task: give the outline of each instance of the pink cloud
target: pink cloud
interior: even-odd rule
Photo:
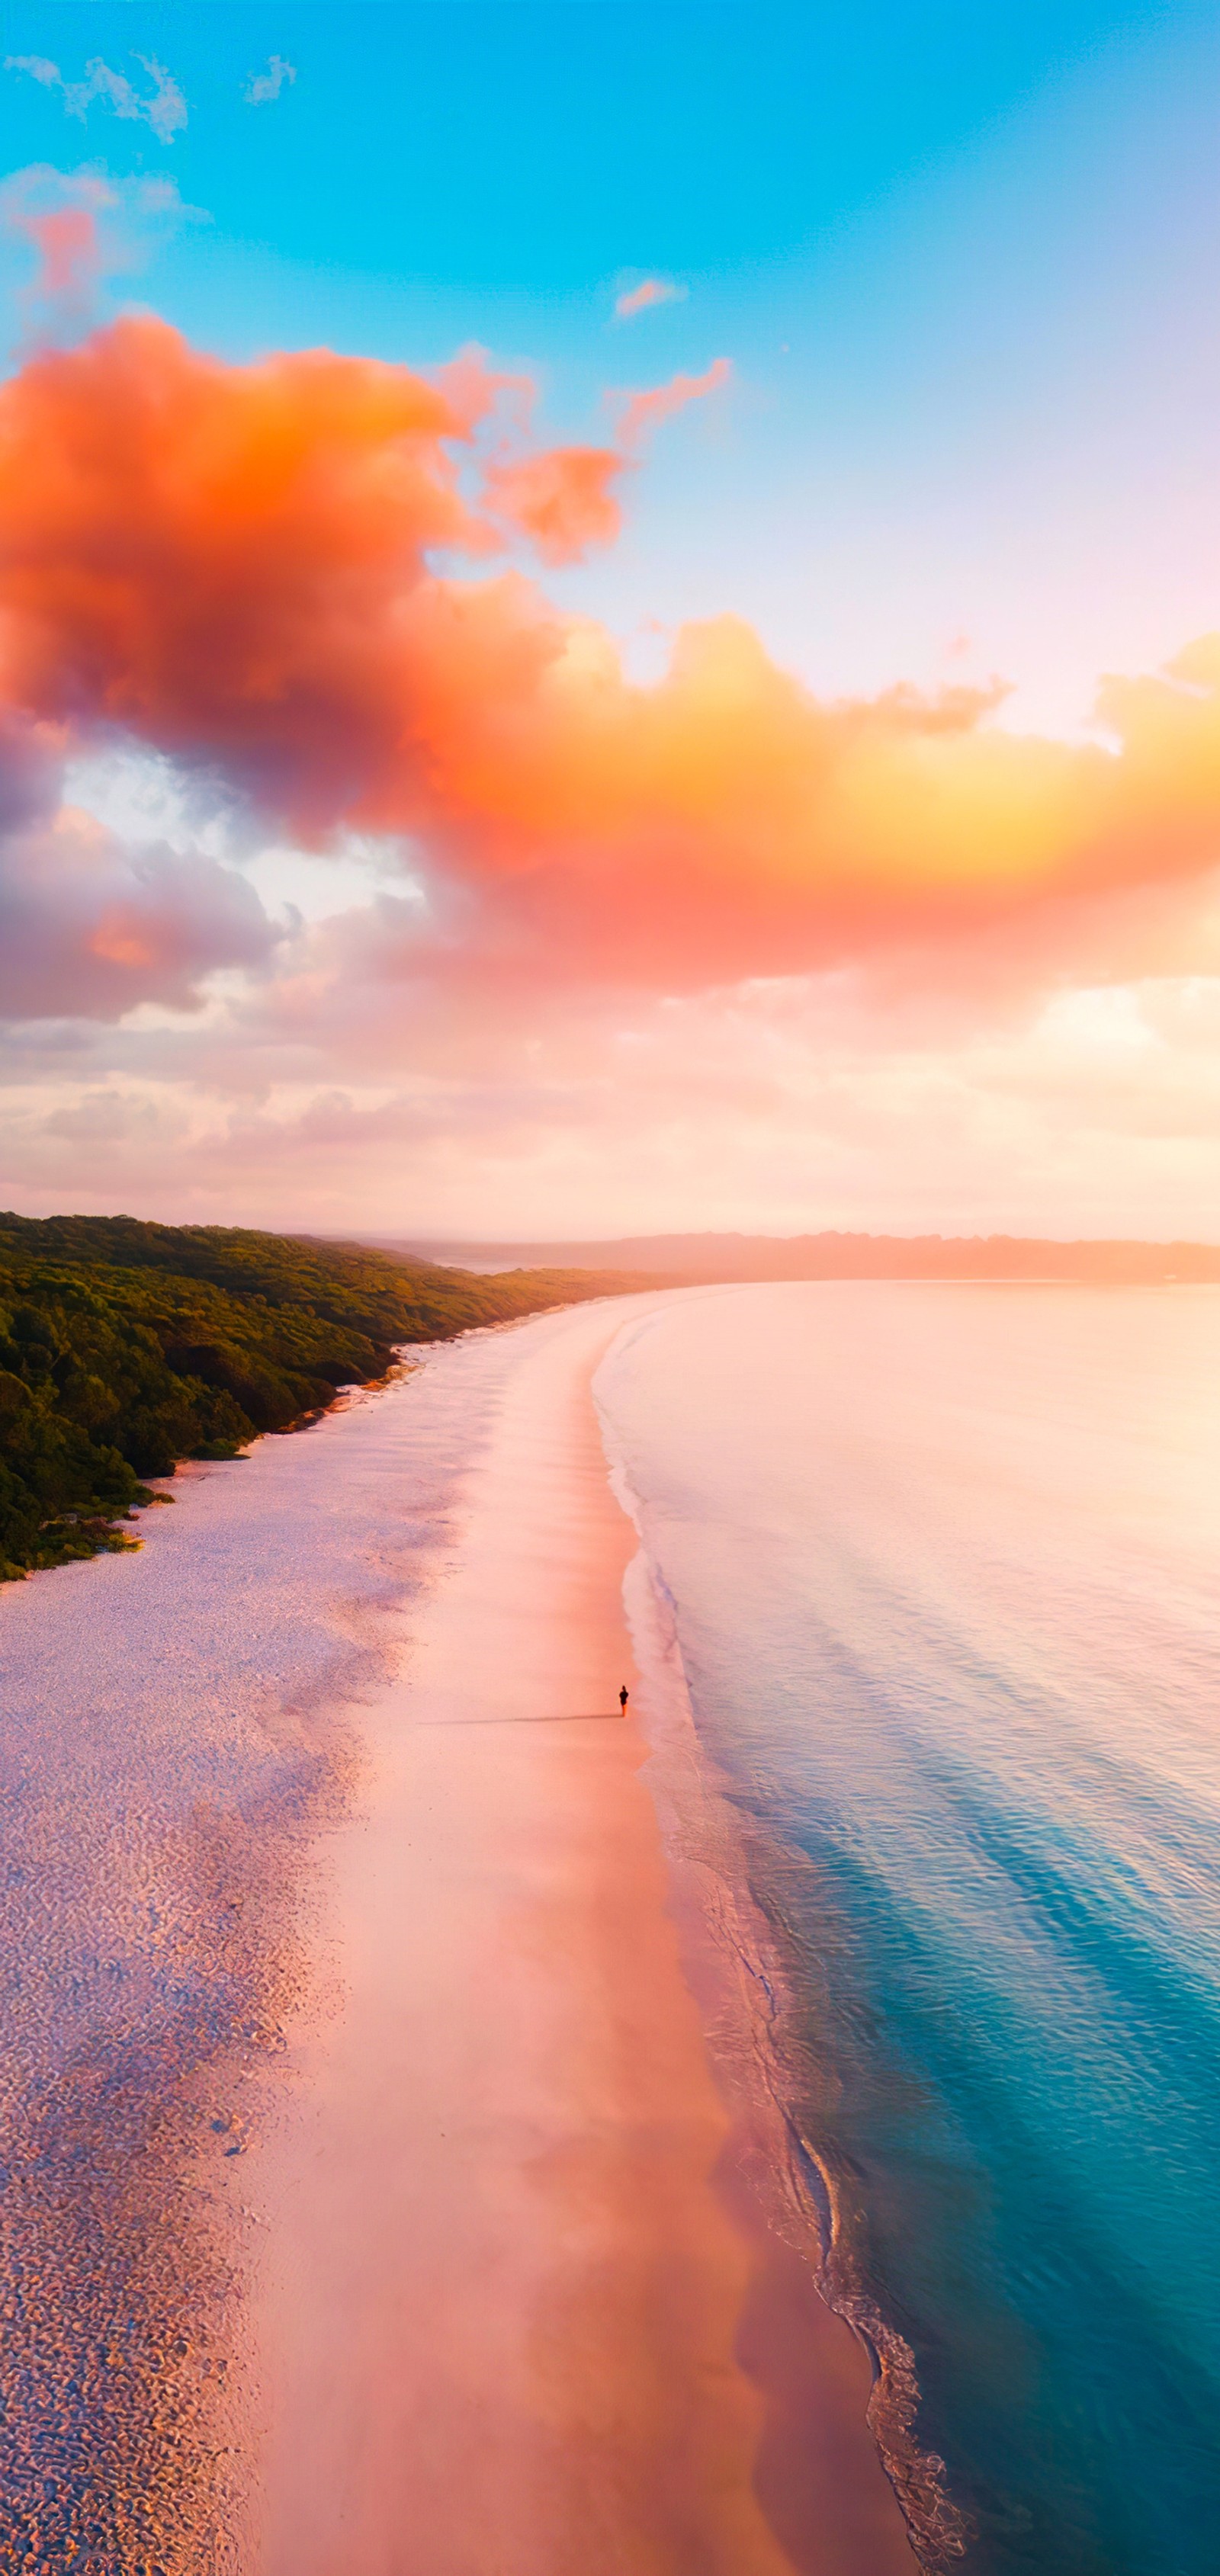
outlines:
[[[679,371],[665,385],[629,394],[619,421],[619,438],[624,449],[632,449],[651,431],[674,416],[692,401],[704,398],[728,383],[732,374],[731,361],[721,356],[700,377]]]
[[[432,379],[443,395],[456,424],[456,434],[469,438],[495,414],[501,415],[507,395],[509,415],[520,432],[529,430],[536,390],[533,380],[525,374],[494,368],[485,349],[473,343],[461,348],[456,357],[433,371]]]
[[[202,210],[184,203],[171,177],[143,176],[112,180],[86,169],[68,173],[46,164],[35,164],[12,174],[0,186],[0,227],[29,246],[38,259],[35,272],[21,290],[20,302],[26,316],[26,341],[33,346],[75,339],[96,320],[100,289],[108,278],[140,269],[153,248],[184,222],[207,222]]]
[[[619,295],[614,307],[617,318],[627,320],[655,306],[686,299],[686,287],[672,281],[650,275],[634,288]]]
[[[44,166],[16,173],[0,190],[0,218],[5,230],[26,242],[38,257],[36,273],[23,290],[21,300],[37,336],[63,337],[85,326],[90,316],[96,288],[111,259],[103,242],[99,218],[115,209],[119,199],[110,184],[89,172],[68,177]]]

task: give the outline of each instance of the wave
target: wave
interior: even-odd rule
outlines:
[[[857,2266],[846,2186],[803,2131],[798,2111],[797,1982],[773,1913],[760,1894],[740,1819],[716,1764],[700,1739],[678,1631],[677,1605],[648,1549],[643,1513],[611,1424],[594,1391],[612,1488],[641,1541],[624,1581],[624,1601],[642,1683],[638,1698],[651,1749],[648,1780],[659,1816],[685,1950],[697,1952],[697,1985],[712,2061],[733,2121],[735,2158],[771,2231],[803,2258],[825,2305],[849,2327],[868,2354],[874,2378],[867,2421],[924,2576],[941,2576],[967,2552],[972,2527],[949,2493],[945,2462],[919,2442],[917,2424],[920,2396],[914,2353],[868,2291]]]

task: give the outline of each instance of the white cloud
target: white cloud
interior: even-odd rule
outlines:
[[[121,120],[145,122],[164,144],[187,125],[187,105],[181,89],[168,70],[153,57],[135,56],[153,83],[152,94],[142,96],[126,76],[112,69],[99,56],[88,61],[83,79],[69,82],[57,64],[41,56],[7,56],[4,68],[26,74],[44,87],[61,91],[66,112],[85,122],[90,105],[100,100]]]
[[[270,57],[265,72],[251,75],[243,94],[247,103],[256,105],[273,102],[278,99],[285,84],[294,84],[297,77],[296,68],[276,53]]]
[[[4,68],[25,73],[45,87],[64,87],[63,76],[56,64],[44,57],[32,56],[7,57]]]

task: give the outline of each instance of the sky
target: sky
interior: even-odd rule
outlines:
[[[21,5],[7,8],[0,85],[0,1200],[15,1207],[477,1240],[721,1227],[1216,1237],[1220,1175],[1220,27],[1210,6],[803,6],[499,0],[429,5]]]

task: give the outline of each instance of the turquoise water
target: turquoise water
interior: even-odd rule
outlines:
[[[787,1959],[801,2045],[785,2064],[793,2115],[843,2198],[846,2238],[862,2286],[915,2355],[921,2443],[939,2454],[972,2533],[959,2566],[992,2576],[1216,2576],[1220,2549],[1220,1294],[1210,1289],[1109,1291],[832,1283],[708,1292],[673,1302],[625,1329],[599,1376],[598,1393],[660,1587],[671,1599],[698,1731],[740,1814],[752,1885]]]

